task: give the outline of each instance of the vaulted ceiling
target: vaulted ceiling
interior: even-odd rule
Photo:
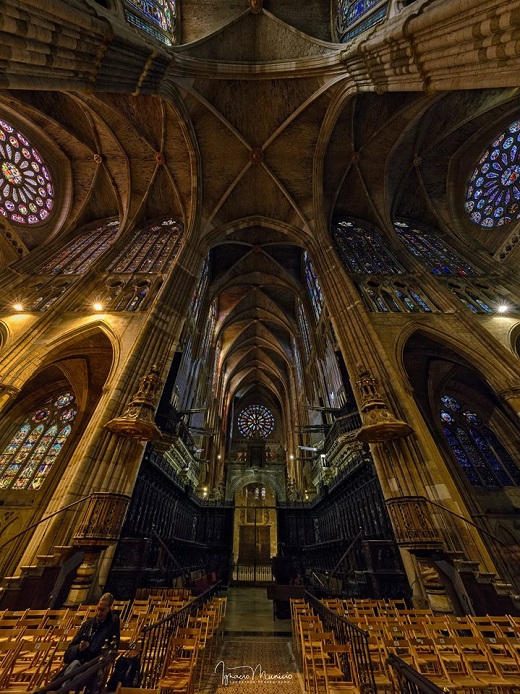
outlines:
[[[166,214],[182,219],[191,241],[211,258],[210,296],[217,306],[216,337],[220,337],[222,369],[227,398],[259,391],[283,403],[288,394],[292,336],[298,333],[294,299],[306,297],[302,276],[302,250],[331,243],[328,229],[334,216],[349,216],[378,227],[395,252],[403,254],[390,225],[394,216],[415,218],[451,236],[453,245],[483,254],[496,254],[509,230],[489,234],[469,223],[463,212],[464,182],[488,139],[520,110],[516,89],[491,89],[427,93],[414,91],[362,92],[340,62],[343,46],[329,42],[329,3],[312,2],[304,13],[298,2],[275,3],[254,14],[240,2],[207,2],[202,13],[199,0],[182,3],[183,43],[175,47],[157,94],[80,94],[48,91],[6,92],[1,95],[2,113],[42,129],[42,147],[59,165],[65,209],[55,235],[63,236],[89,221],[117,215],[125,228]],[[19,231],[28,249],[48,241],[49,226]]]

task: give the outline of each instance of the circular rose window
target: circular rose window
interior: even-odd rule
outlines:
[[[511,222],[520,219],[520,119],[510,125],[492,144],[482,156],[472,174],[467,187],[465,207],[472,222],[482,227],[491,228],[503,225]]]
[[[238,416],[238,428],[241,435],[245,437],[256,438],[267,438],[273,432],[275,424],[274,416],[268,408],[262,405],[250,405],[242,410]]]
[[[47,219],[52,211],[54,203],[54,189],[50,173],[41,155],[24,135],[7,122],[0,119],[0,213],[12,222],[20,224],[37,224]]]

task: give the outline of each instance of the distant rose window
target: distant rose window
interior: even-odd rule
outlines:
[[[55,194],[51,175],[49,169],[39,152],[23,134],[6,121],[0,119],[0,213],[10,221],[19,224],[36,224],[45,221],[53,211]]]
[[[470,218],[473,223],[485,228],[494,228],[520,219],[520,119],[510,125],[491,145],[483,154],[471,176],[467,187],[465,207]]]
[[[267,438],[273,432],[275,425],[274,416],[268,408],[262,405],[255,404],[247,407],[242,410],[238,416],[238,428],[241,435],[245,437],[256,438]]]

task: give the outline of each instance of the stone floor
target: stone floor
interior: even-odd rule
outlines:
[[[265,587],[243,587],[239,586],[230,588],[227,592],[227,611],[225,623],[225,633],[229,636],[237,636],[241,634],[264,636],[291,636],[291,619],[273,619],[273,602],[267,598],[267,591]]]
[[[252,694],[268,692],[270,694],[303,694],[302,679],[292,651],[291,619],[274,619],[272,601],[268,600],[265,587],[244,587],[238,586],[230,588],[227,592],[227,610],[224,628],[224,638],[218,653],[213,654],[211,664],[206,667],[200,686],[196,688],[196,694]]]

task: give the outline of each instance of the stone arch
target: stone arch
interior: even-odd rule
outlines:
[[[241,487],[254,483],[263,485],[273,489],[279,501],[285,501],[285,486],[282,480],[282,476],[271,470],[255,470],[251,469],[229,480],[226,495],[226,499],[233,499],[237,490]]]

